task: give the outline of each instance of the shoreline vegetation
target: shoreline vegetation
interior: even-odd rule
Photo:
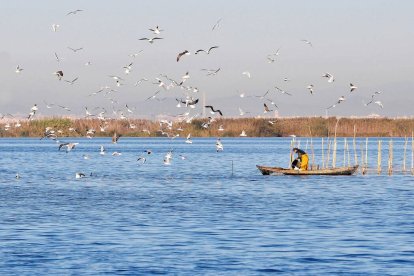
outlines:
[[[239,137],[243,130],[248,137],[286,137],[294,135],[298,137],[327,137],[334,136],[335,128],[337,123],[336,137],[351,137],[355,135],[359,137],[410,137],[414,129],[414,118],[382,118],[312,117],[280,118],[220,118],[211,123],[208,128],[204,128],[202,124],[208,122],[208,118],[193,119],[190,123],[175,121],[160,123],[160,120],[135,119],[121,120],[107,120],[105,124],[98,119],[85,118],[81,119],[76,119],[57,117],[52,118],[36,119],[31,121],[9,122],[0,120],[0,137],[43,137],[47,128],[54,130],[59,137],[84,137],[88,131],[92,131],[94,137],[105,137],[112,136],[115,132],[126,137],[170,137],[177,136],[184,137],[189,134],[193,137]],[[220,125],[224,130],[218,130]]]

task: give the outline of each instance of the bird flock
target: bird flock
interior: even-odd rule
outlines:
[[[167,97],[174,98],[176,103],[177,113],[169,115],[169,119],[159,119],[160,135],[174,139],[181,136],[186,144],[193,144],[191,133],[185,133],[185,124],[191,124],[196,117],[202,119],[201,128],[206,129],[214,127],[220,132],[224,131],[225,126],[216,124],[217,119],[226,115],[226,111],[222,107],[203,102],[201,106],[200,89],[195,84],[190,84],[192,72],[187,71],[182,74],[180,78],[174,78],[164,72],[156,76],[143,76],[131,81],[131,74],[135,69],[136,59],[141,55],[145,54],[144,50],[133,51],[128,55],[129,59],[122,68],[115,69],[118,73],[107,74],[105,77],[108,83],[88,93],[85,97],[101,97],[107,101],[113,112],[108,112],[107,108],[84,106],[84,113],[82,117],[88,119],[96,119],[100,121],[99,131],[93,128],[82,130],[71,127],[69,131],[81,136],[92,139],[97,131],[106,133],[109,120],[116,119],[128,122],[129,128],[134,130],[137,126],[130,121],[137,109],[127,103],[121,103],[118,97],[119,92],[126,86],[140,87],[144,82],[150,84],[153,88],[152,95],[141,100],[147,103],[151,101],[163,102]],[[248,114],[255,114],[259,116],[276,111],[279,107],[276,103],[276,97],[286,97],[299,96],[303,98],[318,94],[318,87],[313,83],[309,83],[302,91],[290,92],[282,84],[275,84],[261,95],[249,95],[244,92],[239,92],[239,96],[263,111],[259,113],[237,107],[239,117]],[[174,57],[176,63],[182,63],[188,59],[203,55],[208,58],[220,51],[226,51],[218,42],[206,47],[191,49],[177,49]],[[165,42],[171,34],[167,29],[157,25],[153,27],[147,27],[147,33],[143,33],[137,37],[138,43],[149,44],[149,48]],[[75,87],[83,79],[78,76],[67,77],[66,73],[59,66],[64,60],[57,51],[51,53],[57,63],[58,68],[51,73],[57,81]],[[75,149],[78,143],[62,141],[57,130],[52,127],[46,127],[42,139],[50,139],[58,142],[58,151],[63,150],[67,153]],[[57,108],[65,112],[71,112],[72,108],[61,104],[48,102],[44,99],[42,108],[36,102],[27,112],[27,116],[23,120],[32,121],[38,116],[39,110]],[[334,102],[326,107],[326,111],[344,103],[346,99],[358,93],[358,87],[354,81],[350,82],[348,96],[342,95]],[[279,48],[263,57],[263,64],[277,64],[279,58],[283,53],[283,49]],[[222,65],[215,68],[199,68],[205,77],[212,80],[224,70],[226,66]],[[381,108],[385,107],[378,98],[382,93],[376,90],[364,104],[365,107],[373,104]],[[223,24],[223,18],[219,18],[211,27],[211,32],[220,32]],[[85,50],[85,47],[70,45],[65,49],[75,55]],[[66,17],[74,19],[87,11],[76,9],[66,13]],[[321,74],[321,78],[325,78],[330,85],[335,85],[335,78],[333,74],[326,72]],[[145,164],[148,157],[152,152],[148,150],[137,158],[138,164]],[[310,50],[317,46],[307,39],[298,39],[298,43],[301,43]],[[174,155],[173,149],[165,154],[164,165],[170,165]],[[238,74],[248,81],[256,76],[249,71],[245,70]],[[23,77],[27,70],[24,70],[24,64],[20,64],[15,67],[15,73]],[[50,30],[55,33],[63,31],[61,24],[53,23]],[[225,149],[220,138],[216,138],[216,151],[220,152]],[[122,135],[115,132],[111,143],[117,143]],[[102,156],[107,152],[103,144],[98,151]],[[1,114],[1,119],[16,116],[11,114]],[[89,60],[84,63],[84,66],[93,66],[94,62]],[[249,135],[243,130],[240,136],[244,137]],[[120,156],[121,152],[113,152],[112,156]],[[286,77],[282,82],[289,83],[290,79]],[[4,128],[8,131],[11,127],[8,123]],[[20,118],[14,127],[20,127]],[[201,116],[207,111],[211,116]],[[140,129],[145,133],[149,133],[148,129]],[[274,121],[269,121],[270,125],[274,125]]]

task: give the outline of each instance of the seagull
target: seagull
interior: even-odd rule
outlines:
[[[153,38],[142,38],[138,40],[146,40],[150,43],[152,44],[152,42],[153,44],[155,40],[159,39],[163,39],[164,38],[155,37]]]
[[[70,81],[68,80],[63,80],[66,82],[70,83],[72,86],[78,79],[78,77],[76,77],[76,78]]]
[[[76,48],[66,47],[76,53],[78,51],[82,50],[83,48],[84,47],[79,48]]]
[[[287,92],[282,89],[278,88],[280,87],[275,86],[276,89],[283,94],[285,94],[291,96],[293,95]]]
[[[83,65],[88,66],[92,65],[91,61],[88,61]]]
[[[55,33],[57,31],[60,26],[59,24],[52,24],[52,29]]]
[[[106,150],[105,149],[103,145],[101,145],[100,148],[100,155],[105,155]]]
[[[375,91],[377,92],[373,92],[375,93],[371,95],[371,100],[367,103],[363,105],[367,106],[372,103],[375,96],[379,94],[381,94],[381,92],[379,91]]]
[[[242,74],[248,76],[246,77],[251,78],[251,76],[250,72],[246,71],[244,72],[242,72]]]
[[[201,52],[205,52],[207,55],[211,53],[209,52],[213,49],[219,48],[219,46],[213,46],[208,49],[209,50],[200,49],[195,52],[195,54],[197,54]]]
[[[60,71],[57,71],[53,73],[52,74],[56,75],[59,80],[61,80],[63,76],[63,71],[59,70]]]
[[[56,52],[54,54],[57,61],[58,62],[60,62],[61,59],[59,57]]]
[[[345,101],[345,98],[346,97],[343,96],[339,97],[339,98],[337,102],[339,104],[344,101]]]
[[[336,107],[337,105],[338,104],[339,104],[344,101],[345,101],[345,97],[344,96],[340,96],[342,97],[339,97],[337,102],[336,103],[332,105],[325,109],[330,109]]]
[[[224,131],[224,129],[223,125],[220,125],[218,129],[218,131]]]
[[[144,51],[142,50],[141,49],[138,53],[134,53],[127,55],[130,57],[135,58],[142,52]]]
[[[265,102],[264,105],[264,113],[266,113],[272,111],[274,110],[270,110],[266,104]]]
[[[23,70],[25,69],[22,68],[18,65],[17,64],[15,72],[18,73],[19,73]]]
[[[239,108],[239,115],[242,116],[246,114],[246,113],[250,113],[251,112],[246,112],[239,107],[238,110]]]
[[[190,144],[192,144],[191,135],[192,134],[188,134],[187,139],[186,137],[185,143]]]
[[[74,147],[80,143],[62,143],[61,145],[60,143],[58,150],[60,151],[62,147],[66,147],[66,153],[67,153],[73,149],[76,148]]]
[[[121,153],[116,151],[112,153],[112,156],[120,156],[123,154]]]
[[[129,113],[133,113],[133,111],[129,108],[127,104],[125,106],[127,110]]]
[[[81,172],[77,172],[75,175],[75,178],[78,179],[85,177],[85,174]]]
[[[157,97],[156,96],[159,92],[160,94],[160,90],[157,91],[151,96],[146,99],[147,100],[153,99]]]
[[[115,75],[114,75],[110,75],[108,76],[116,80],[125,80],[120,77]]]
[[[322,77],[326,77],[327,78],[329,83],[331,83],[335,81],[334,77],[333,75],[329,73],[324,73],[326,74],[322,75]]]
[[[314,89],[313,91],[314,86],[315,85],[311,84],[306,87],[309,91],[312,96],[314,91]]]
[[[356,89],[359,88],[351,83],[350,84],[350,92],[352,92]]]
[[[312,43],[309,41],[305,39],[300,40],[302,41],[312,47],[313,47]]]
[[[163,30],[159,28],[158,24],[154,29],[148,29],[156,35],[160,34]]]
[[[164,165],[169,165],[171,164],[171,160],[173,157],[173,155],[172,150],[168,152],[167,153],[164,157]]]
[[[276,53],[267,55],[268,63],[272,63],[275,62],[276,58],[273,58],[279,56],[279,52],[280,48],[278,49],[277,49]]]
[[[85,107],[85,109],[86,117],[85,115],[86,118],[92,116],[96,116],[92,114],[88,111],[87,107]]]
[[[241,133],[239,136],[242,137],[246,137],[247,135],[245,131],[243,129]]]
[[[179,53],[176,59],[177,63],[179,61],[182,56],[186,55],[190,55],[190,52],[187,50],[182,51],[184,52]]]
[[[218,19],[212,28],[212,31],[214,31],[214,30],[219,28],[221,20],[223,19],[221,18],[219,19]]]
[[[141,79],[135,82],[134,86],[137,86],[144,81],[148,81],[148,79],[146,78],[141,78]]]
[[[383,105],[381,101],[375,101],[374,103],[378,105],[379,107],[383,108]]]
[[[73,14],[74,15],[78,13],[78,12],[82,12],[84,10],[76,9],[78,10],[71,11],[65,15],[67,16]]]
[[[222,69],[220,68],[216,69],[200,69],[203,71],[207,71],[207,76],[215,75]]]
[[[223,144],[221,142],[220,138],[217,138],[216,143],[216,150],[217,152],[225,150],[224,149]]]
[[[127,74],[129,74],[130,73],[132,69],[133,63],[132,62],[127,65],[122,68],[125,69],[124,73]]]
[[[221,111],[217,109],[218,110],[214,110],[213,106],[209,105],[203,107],[208,108],[212,109],[211,110],[210,112],[212,113],[210,114],[213,114],[217,112],[222,116],[223,116],[222,112]]]
[[[29,112],[28,118],[29,120],[32,119],[32,118],[35,114],[38,109],[37,104],[34,104],[31,109],[30,114]]]

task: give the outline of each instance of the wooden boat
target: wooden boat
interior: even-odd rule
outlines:
[[[358,169],[358,165],[349,167],[344,167],[330,168],[311,170],[297,170],[278,167],[273,167],[263,166],[257,165],[257,167],[261,172],[264,175],[350,175],[354,174],[357,170]]]

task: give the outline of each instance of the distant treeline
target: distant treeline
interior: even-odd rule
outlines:
[[[93,136],[112,136],[114,132],[131,137],[157,137],[174,136],[178,134],[183,137],[189,134],[193,137],[238,137],[244,129],[248,137],[285,137],[291,135],[321,137],[333,136],[337,121],[337,136],[350,137],[354,135],[354,128],[358,137],[398,137],[411,136],[414,129],[414,119],[372,118],[341,118],[331,117],[327,118],[319,117],[300,117],[296,118],[240,118],[234,119],[228,118],[218,119],[210,123],[207,128],[201,126],[210,119],[194,119],[190,123],[173,121],[172,125],[158,121],[139,119],[117,120],[108,120],[104,123],[98,119],[79,119],[57,118],[39,119],[31,121],[20,122],[20,126],[13,122],[0,122],[0,137],[42,137],[47,127],[54,130],[59,137],[66,136],[86,136],[87,131],[94,133]],[[222,130],[218,129],[222,126]]]

